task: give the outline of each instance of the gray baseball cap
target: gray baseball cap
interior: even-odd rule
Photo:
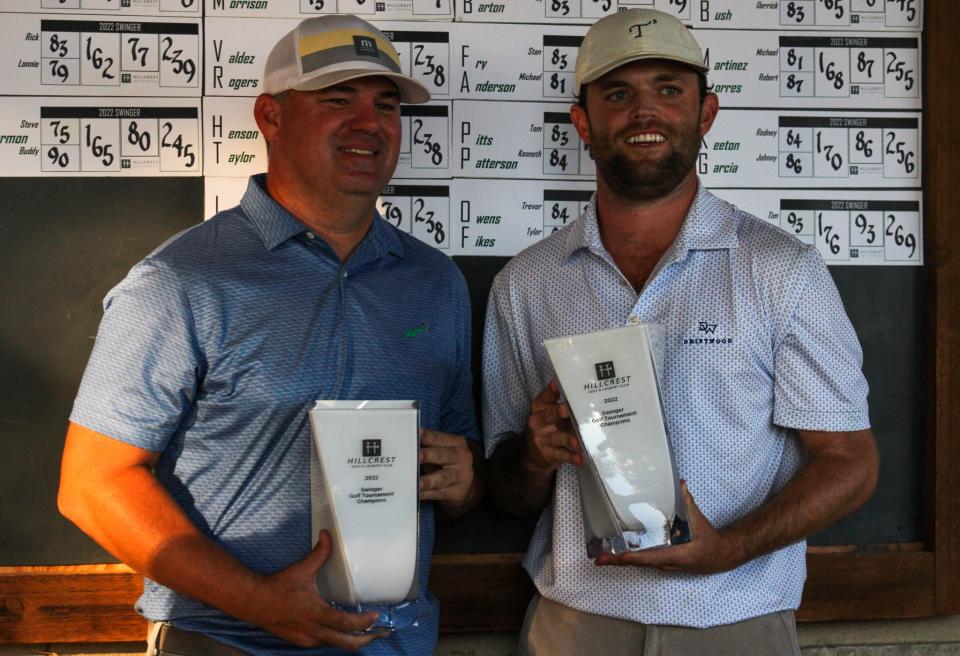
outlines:
[[[575,70],[575,92],[578,96],[582,85],[592,82],[615,68],[633,61],[647,59],[661,59],[673,61],[686,65],[705,74],[710,68],[705,65],[701,48],[685,25],[670,14],[650,9],[633,9],[615,13],[598,20],[589,30],[579,48]]]
[[[273,95],[292,89],[302,91],[318,90],[353,79],[372,76],[384,76],[396,83],[404,103],[424,103],[430,99],[429,90],[414,79],[402,73],[399,56],[395,48],[382,32],[368,22],[351,15],[326,15],[306,19],[279,40],[268,56],[264,70],[263,87],[266,93]]]

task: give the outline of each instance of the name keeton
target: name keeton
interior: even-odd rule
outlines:
[[[631,376],[624,376],[589,382],[584,384],[584,391],[601,389],[615,385],[623,385],[629,383]]]
[[[352,465],[385,464],[391,464],[395,462],[396,457],[384,457],[356,457],[347,459],[347,464]]]

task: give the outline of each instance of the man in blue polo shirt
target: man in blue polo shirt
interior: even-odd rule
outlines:
[[[464,279],[446,256],[394,228],[377,215],[375,201],[395,170],[401,139],[400,102],[426,102],[430,93],[400,71],[398,54],[380,31],[351,15],[308,19],[278,42],[265,65],[264,94],[256,99],[254,114],[269,147],[268,174],[252,178],[240,205],[170,239],[133,268],[105,300],[103,322],[72,413],[64,452],[59,503],[63,512],[112,553],[148,579],[136,609],[155,624],[148,653],[205,654],[325,654],[347,649],[379,654],[431,654],[437,636],[437,602],[426,590],[435,513],[457,515],[475,504],[482,492],[473,454],[478,437],[471,398],[469,306]],[[421,597],[419,625],[381,638],[356,634],[378,619],[375,612],[360,615],[333,610],[319,594],[314,580],[332,548],[327,533],[311,548],[310,474],[312,447],[306,409],[316,399],[415,399],[420,403],[422,461],[419,588]]]
[[[484,427],[492,496],[506,509],[519,513],[543,511],[524,563],[539,591],[529,608],[521,639],[522,653],[555,656],[590,653],[701,656],[799,654],[792,611],[798,607],[805,575],[805,537],[857,508],[873,492],[878,460],[869,424],[860,348],[830,275],[816,249],[711,195],[699,183],[695,170],[701,142],[717,115],[718,99],[708,91],[701,49],[684,25],[666,13],[637,9],[611,15],[593,25],[580,46],[575,70],[578,103],[571,108],[573,122],[597,163],[597,194],[576,222],[516,256],[498,276],[492,287],[484,339]],[[693,542],[618,556],[587,558],[575,467],[583,465],[566,404],[561,405],[543,340],[642,322],[662,325],[666,336],[661,385],[666,419],[679,473],[690,489],[684,493]]]

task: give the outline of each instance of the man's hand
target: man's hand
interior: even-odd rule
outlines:
[[[531,402],[527,428],[522,435],[516,435],[502,441],[492,454],[489,463],[491,495],[500,509],[511,515],[522,516],[538,511],[548,502],[553,490],[555,472],[564,462],[578,466],[582,464],[582,456],[579,451],[579,441],[574,433],[568,405],[558,403],[560,396],[559,388],[554,380],[549,385]]]
[[[681,490],[683,495],[687,519],[692,537],[691,543],[649,549],[617,555],[609,554],[602,554],[595,560],[597,565],[641,566],[652,567],[665,571],[704,574],[719,572],[735,568],[747,560],[735,538],[715,529],[698,508],[685,482],[681,480]]]
[[[729,570],[757,557],[796,542],[822,530],[860,507],[871,495],[877,483],[878,459],[874,436],[869,429],[856,431],[838,432],[799,430],[798,435],[806,451],[807,461],[786,486],[761,506],[730,525],[717,531],[698,509],[685,484],[682,485],[687,516],[692,536],[691,543],[615,556],[603,555],[596,560],[598,565],[630,565],[656,567],[663,570],[696,573],[708,573]]]
[[[479,444],[460,436],[433,430],[421,429],[420,438],[420,461],[422,469],[419,486],[420,499],[440,502],[440,515],[449,519],[463,514],[478,503],[483,493],[482,457]]]
[[[384,634],[357,635],[353,633],[370,627],[378,617],[378,613],[373,611],[359,615],[333,609],[320,595],[316,586],[316,575],[329,557],[331,550],[331,540],[327,531],[321,531],[316,547],[300,561],[284,569],[260,578],[250,593],[241,618],[256,624],[273,634],[300,647],[330,645],[353,651],[369,643]]]
[[[573,431],[568,404],[559,404],[560,393],[556,381],[552,381],[531,403],[531,410],[525,435],[524,464],[527,468],[552,473],[562,464],[570,463],[578,466],[582,464],[582,457],[579,451],[579,441]]]
[[[249,622],[301,646],[329,644],[345,649],[356,649],[376,638],[346,633],[368,628],[377,617],[376,612],[363,615],[335,611],[321,598],[315,583],[316,574],[330,554],[330,536],[322,532],[317,547],[299,562],[269,575],[257,574],[200,532],[151,472],[159,454],[133,446],[71,422],[65,443],[58,501],[61,511],[107,550],[141,574],[179,592]]]

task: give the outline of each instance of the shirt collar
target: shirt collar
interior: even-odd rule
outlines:
[[[272,250],[284,242],[307,232],[306,226],[272,198],[266,190],[266,174],[258,174],[251,177],[240,205],[258,233],[266,249]],[[377,214],[370,229],[351,257],[351,264],[356,258],[363,261],[373,260],[388,253],[403,257],[404,249],[398,232]]]
[[[718,198],[704,188],[699,180],[697,193],[678,234],[670,248],[677,258],[682,258],[689,250],[711,250],[736,248],[738,244],[735,207]],[[579,250],[585,248],[601,256],[607,252],[602,242],[596,214],[596,194],[594,194],[578,220],[567,233],[564,254],[567,258]]]

